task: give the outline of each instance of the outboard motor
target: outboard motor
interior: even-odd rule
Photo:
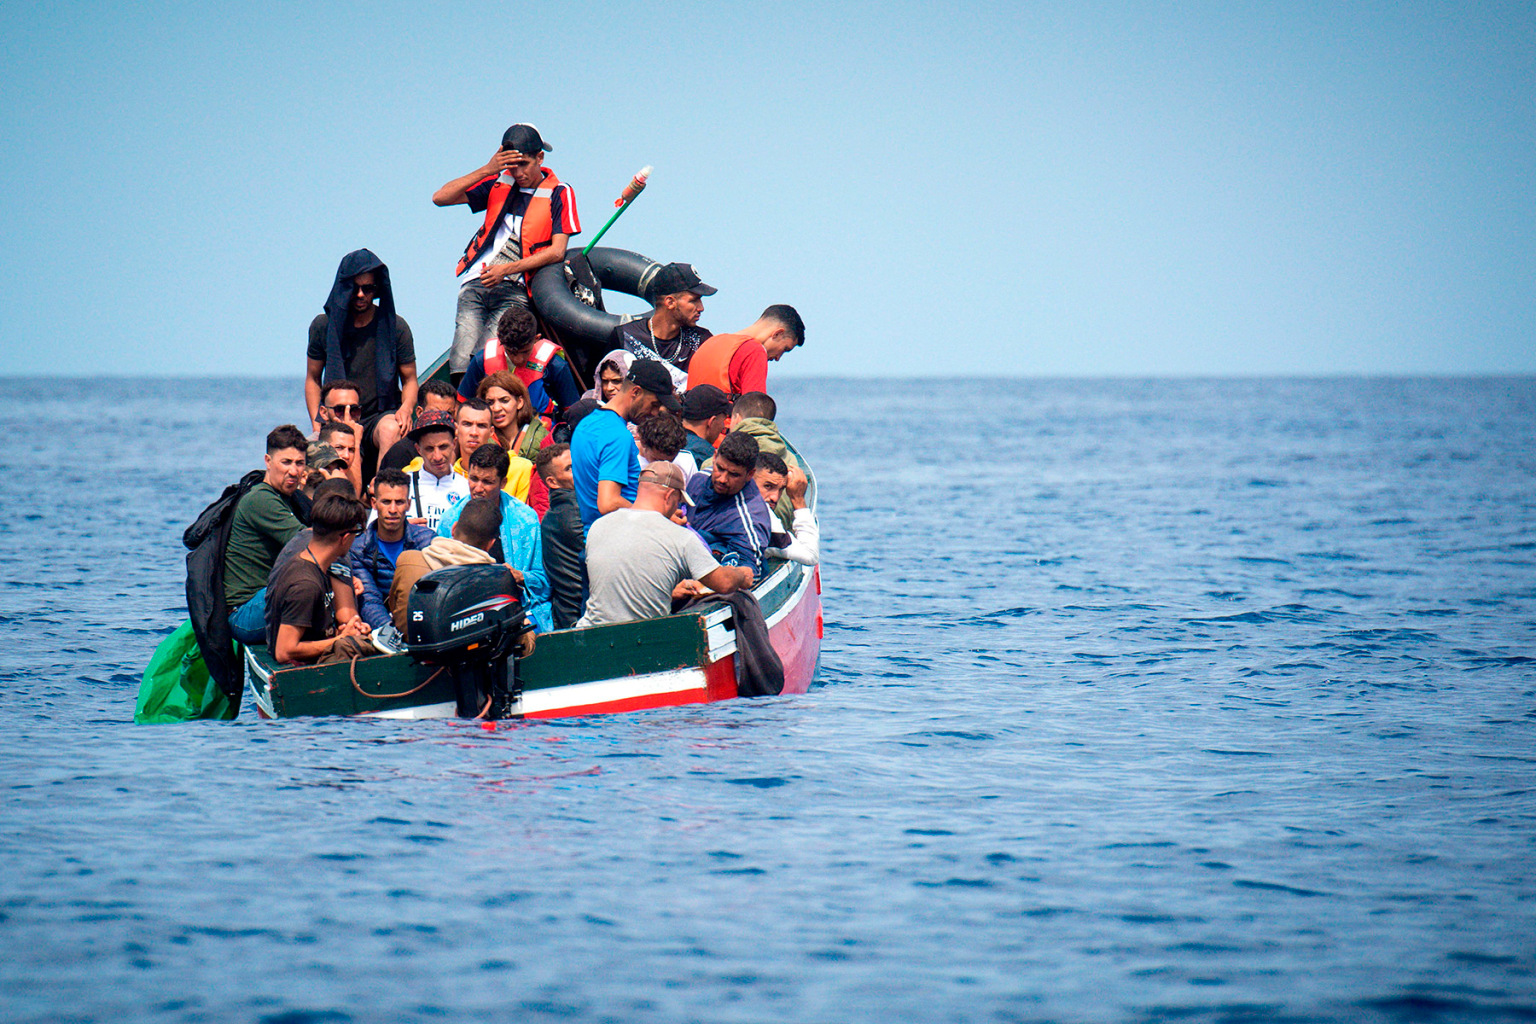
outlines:
[[[408,653],[418,662],[446,666],[456,683],[458,716],[477,717],[490,698],[487,719],[506,717],[521,691],[516,659],[510,655],[517,639],[531,627],[526,622],[519,587],[506,565],[461,565],[437,570],[420,578],[408,596],[406,638]]]

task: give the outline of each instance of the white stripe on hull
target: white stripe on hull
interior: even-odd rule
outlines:
[[[380,711],[360,713],[359,717],[371,717],[384,719],[409,720],[455,717],[457,712],[457,702],[450,702]]]

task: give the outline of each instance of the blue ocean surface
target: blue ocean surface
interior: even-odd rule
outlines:
[[[142,668],[158,640],[184,618],[181,530],[225,484],[260,464],[265,430],[303,415],[296,384],[265,381],[0,381],[0,702],[0,1018],[9,1021],[1141,1021],[1519,1021],[1536,1015],[1536,378],[1120,381],[784,381],[779,423],[820,475],[826,626],[819,683],[806,695],[522,725],[322,719],[136,726],[129,721]]]

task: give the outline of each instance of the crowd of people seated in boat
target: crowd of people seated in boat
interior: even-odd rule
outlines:
[[[564,258],[567,240],[580,231],[572,190],[542,164],[547,145],[532,125],[513,125],[490,162],[438,189],[437,205],[467,204],[485,217],[457,267],[461,287],[447,380],[418,381],[413,333],[396,309],[387,264],[364,248],[342,258],[323,311],[309,326],[305,387],[310,429],[283,424],[266,435],[265,472],[235,505],[223,559],[223,595],[234,639],[267,647],[278,661],[309,664],[378,654],[374,631],[403,626],[411,588],[425,573],[455,565],[502,563],[512,571],[534,633],[668,615],[681,601],[751,588],[777,558],[815,565],[819,556],[818,526],[806,501],[807,479],[775,423],[778,409],[767,388],[767,365],[804,342],[805,326],[793,307],[775,303],[741,333],[716,335],[699,326],[704,297],[716,292],[686,263],[660,267],[647,290],[651,313],[620,324],[588,383],[560,347],[542,336],[527,290],[534,270]]]

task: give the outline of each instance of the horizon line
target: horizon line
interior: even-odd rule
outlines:
[[[1487,379],[1536,378],[1536,369],[1523,370],[1452,370],[1418,371],[1395,370],[1298,372],[1294,371],[1176,372],[1144,372],[969,374],[945,373],[898,375],[862,373],[803,374],[784,373],[777,376],[784,381],[850,380],[891,381],[924,380],[1320,380],[1347,379]],[[72,373],[18,373],[0,372],[0,381],[11,382],[102,379],[118,381],[147,380],[182,381],[302,381],[303,374],[135,373],[97,371]]]

